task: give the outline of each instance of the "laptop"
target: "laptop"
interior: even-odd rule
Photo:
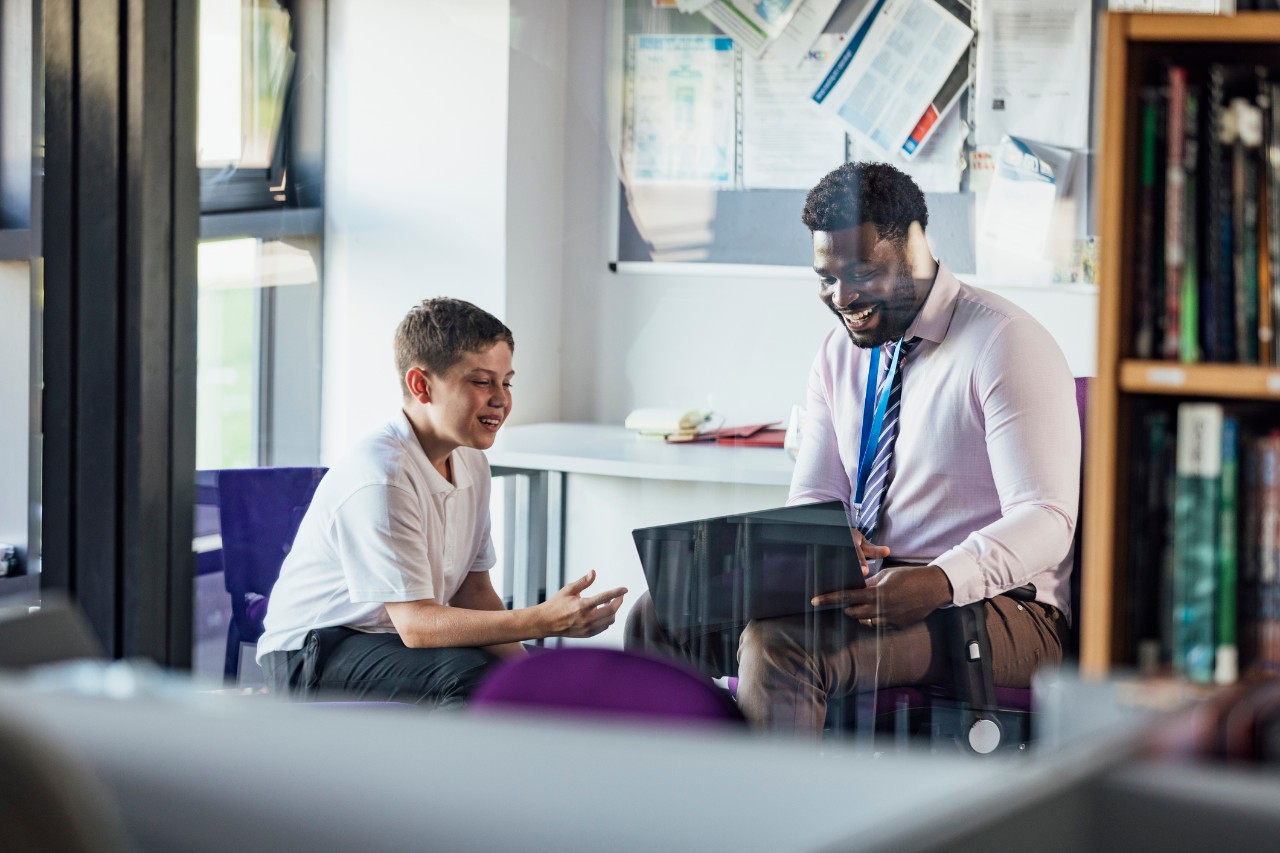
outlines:
[[[741,625],[753,619],[802,614],[818,609],[809,603],[814,594],[866,586],[843,503],[834,501],[765,510],[638,529],[632,532],[659,622],[669,631],[684,633]]]

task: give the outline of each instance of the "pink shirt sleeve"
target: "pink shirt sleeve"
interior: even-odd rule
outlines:
[[[1029,320],[1013,319],[993,338],[978,364],[973,389],[986,422],[986,445],[1003,517],[974,532],[934,561],[948,576],[954,591],[953,602],[961,606],[1032,582],[1037,575],[1061,563],[1071,547],[1076,526],[1079,496],[1080,435],[1071,373],[1061,353],[1043,328]]]

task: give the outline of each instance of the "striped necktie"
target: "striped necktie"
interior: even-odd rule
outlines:
[[[891,478],[891,459],[898,427],[903,377],[907,359],[911,351],[920,339],[913,338],[902,343],[902,349],[890,389],[881,433],[864,492],[862,505],[858,520],[858,528],[867,540],[872,541],[879,524],[881,506]],[[881,393],[889,365],[892,361],[894,343],[885,343],[882,348],[881,362],[886,365],[885,372],[877,381],[877,396]]]

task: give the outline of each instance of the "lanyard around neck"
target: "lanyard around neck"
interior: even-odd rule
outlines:
[[[860,507],[863,501],[867,481],[880,439],[894,377],[897,370],[904,340],[900,338],[894,351],[882,392],[877,396],[878,378],[881,348],[877,347],[871,351],[864,405],[862,429],[854,503]]]

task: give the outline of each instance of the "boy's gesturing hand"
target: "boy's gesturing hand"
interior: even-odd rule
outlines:
[[[593,569],[585,576],[566,585],[547,601],[537,606],[542,612],[545,628],[545,636],[559,636],[579,638],[593,637],[603,631],[613,623],[627,589],[621,586],[590,597],[583,597],[582,593],[595,581],[596,573]]]

